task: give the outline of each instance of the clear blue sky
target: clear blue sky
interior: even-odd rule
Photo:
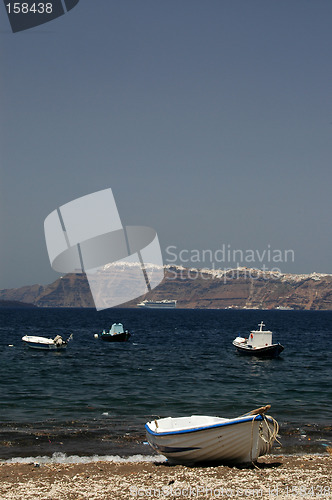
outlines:
[[[332,121],[332,4],[330,0],[231,0],[82,0],[72,11],[48,24],[16,34],[11,32],[4,5],[0,5],[0,116],[1,212],[0,289],[54,281],[59,275],[51,269],[45,245],[43,221],[55,208],[80,196],[111,187],[118,206],[123,224],[152,226],[157,232],[167,264],[167,246],[177,247],[175,252],[208,249],[214,252],[224,245],[243,250],[293,249],[295,260],[276,264],[282,271],[298,273],[322,272],[332,273],[331,191]],[[233,262],[224,262],[219,267],[232,267]],[[259,261],[249,265],[259,268]]]

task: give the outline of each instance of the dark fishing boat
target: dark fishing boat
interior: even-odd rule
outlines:
[[[239,353],[262,357],[277,357],[285,348],[279,343],[272,344],[272,332],[268,330],[263,330],[264,323],[262,321],[259,325],[260,329],[251,331],[248,338],[241,337],[237,337],[232,343],[237,349]]]
[[[109,331],[103,330],[103,332],[99,335],[100,339],[105,341],[112,342],[124,342],[128,340],[130,336],[130,334],[128,330],[124,330],[123,325],[120,323],[114,323],[111,327]]]

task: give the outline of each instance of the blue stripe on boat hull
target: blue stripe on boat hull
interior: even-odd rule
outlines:
[[[193,428],[178,430],[162,432],[155,432],[151,430],[147,424],[145,424],[145,428],[148,433],[155,436],[173,435],[180,434],[197,432],[215,428],[238,424],[254,420],[259,421],[263,420],[261,415],[254,415],[241,419],[236,419],[228,421],[202,427]],[[265,417],[268,422],[273,423],[273,421],[267,417]]]

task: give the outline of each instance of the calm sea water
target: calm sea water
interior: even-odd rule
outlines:
[[[199,414],[235,417],[267,403],[273,405],[269,413],[276,418],[281,427],[282,451],[324,450],[332,443],[331,411],[332,400],[331,351],[332,312],[279,311],[183,310],[145,310],[111,309],[100,312],[90,309],[1,309],[0,314],[0,458],[59,453],[86,455],[123,455],[136,453],[151,454],[150,448],[144,444],[144,423],[155,417]],[[274,334],[273,339],[286,347],[277,359],[262,359],[238,355],[231,342],[238,334],[245,336],[262,320]],[[45,352],[32,350],[23,344],[21,337],[26,334],[54,337],[57,333],[66,336],[72,333],[73,339],[65,352]],[[114,322],[121,322],[133,333],[128,343],[114,344],[95,339],[93,335],[108,327]]]

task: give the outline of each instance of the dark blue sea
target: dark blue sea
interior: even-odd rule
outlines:
[[[331,408],[332,404],[331,353],[332,311],[320,312],[313,311],[155,310],[111,309],[100,312],[90,309],[0,309],[0,460],[18,457],[72,457],[154,455],[145,441],[144,423],[153,418],[197,414],[236,417],[265,404],[272,404],[269,412],[280,424],[280,443],[273,448],[275,453],[325,452],[332,440]],[[277,359],[262,359],[238,355],[231,342],[237,335],[246,336],[261,321],[273,332],[273,340],[286,348]],[[67,338],[72,332],[73,338],[65,352],[46,352],[29,349],[20,339],[26,334],[52,337],[59,334]],[[107,343],[93,337],[114,322],[121,322],[133,335],[126,343]]]

